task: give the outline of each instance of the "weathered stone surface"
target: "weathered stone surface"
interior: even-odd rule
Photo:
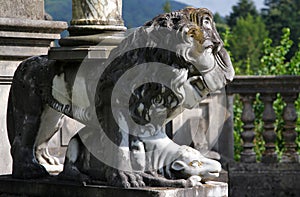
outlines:
[[[10,153],[10,148],[6,128],[6,118],[7,100],[12,79],[12,77],[19,63],[26,58],[37,55],[46,55],[50,46],[52,41],[60,38],[60,32],[67,28],[67,22],[60,22],[37,20],[30,20],[33,19],[38,19],[37,16],[27,17],[19,15],[13,11],[11,11],[11,18],[0,18],[0,101],[0,109],[2,109],[0,113],[0,125],[2,125],[0,133],[0,137],[1,141],[0,146],[0,174],[12,173],[12,161]],[[12,8],[18,8],[18,10],[24,8],[29,9],[27,5],[30,5],[33,10],[38,9],[39,11],[43,10],[43,1],[39,0],[30,0],[26,1],[15,0],[11,1],[3,1],[1,4],[0,13],[5,15],[6,10],[8,13],[8,6],[12,6]],[[42,8],[38,6],[42,2]],[[6,9],[3,13],[1,9]],[[36,11],[36,15],[40,12]],[[22,5],[18,6],[22,3]]]
[[[240,197],[245,196],[249,197],[282,196],[298,196],[300,192],[300,163],[288,164],[269,164],[257,163],[253,164],[237,163],[231,163],[228,170],[229,172],[229,195],[233,197]]]
[[[0,17],[11,18],[25,18],[29,19],[42,20],[44,17],[44,0],[11,0],[7,1],[1,1],[0,12]]]
[[[0,18],[0,30],[3,31],[7,31],[17,33],[17,32],[40,33],[44,33],[42,34],[48,33],[52,33],[59,34],[59,33],[67,28],[67,24],[66,22],[58,21],[35,20],[28,19],[12,18]],[[59,35],[55,37],[60,39]]]
[[[23,180],[13,179],[9,176],[0,176],[0,196],[6,194],[14,195],[31,196],[74,196],[72,197],[81,196],[89,196],[106,197],[110,196],[135,197],[179,197],[186,196],[190,197],[221,196],[228,196],[228,191],[226,183],[212,181],[207,183],[202,186],[190,188],[149,188],[129,189],[115,188],[106,186],[92,185],[81,183],[70,182],[62,181],[57,180],[55,177],[41,180]]]
[[[237,76],[231,83],[226,86],[226,92],[229,94],[237,94],[262,93],[299,93],[300,91],[300,86],[296,84],[300,84],[300,76],[294,75],[287,75],[285,76]]]
[[[116,47],[102,46],[95,46],[97,47],[89,46],[84,46],[80,47],[63,47],[51,48],[51,50],[49,50],[49,59],[61,60],[65,61],[69,60],[73,60],[80,61],[86,58],[87,59],[95,59],[104,60],[108,57],[111,50]]]
[[[0,59],[9,60],[17,60],[24,59],[31,56],[38,55],[46,55],[52,41],[60,38],[60,33],[67,28],[67,22],[60,22],[37,20],[14,18],[0,18]],[[2,71],[0,75],[3,75]],[[10,76],[13,72],[9,74]]]

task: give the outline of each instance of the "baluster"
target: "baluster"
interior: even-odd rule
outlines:
[[[290,93],[292,94],[282,94],[283,99],[286,103],[286,105],[283,112],[283,118],[285,122],[284,125],[284,130],[283,135],[285,151],[284,151],[281,162],[298,162],[299,160],[299,156],[296,150],[297,146],[295,142],[296,138],[297,138],[297,134],[295,131],[297,116],[297,115],[294,103],[298,96],[298,94],[294,94]]]
[[[243,150],[241,154],[241,162],[249,163],[253,163],[256,162],[256,155],[253,149],[254,146],[253,141],[255,136],[254,129],[254,125],[255,115],[252,107],[252,103],[254,98],[254,95],[246,94],[241,94],[241,99],[243,103],[243,110],[241,119],[244,123],[243,128],[244,131],[242,132],[241,136],[243,140]]]
[[[265,143],[265,150],[263,153],[262,158],[262,162],[267,163],[276,163],[277,161],[277,155],[275,151],[275,148],[276,134],[274,130],[274,124],[276,120],[276,116],[275,112],[273,108],[273,103],[276,98],[276,94],[262,94],[260,97],[264,104],[264,110],[262,119],[264,122],[264,129],[263,136]]]

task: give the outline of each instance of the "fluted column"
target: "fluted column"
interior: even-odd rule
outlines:
[[[122,0],[72,0],[72,16],[71,25],[69,29],[71,35],[88,35],[96,33],[102,33],[101,30],[116,30],[116,31],[125,29],[123,20],[122,19]]]

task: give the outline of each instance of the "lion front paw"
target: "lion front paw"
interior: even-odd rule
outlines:
[[[43,166],[38,163],[33,154],[33,150],[32,149],[27,147],[23,147],[18,144],[14,144],[12,148],[13,166],[13,171],[12,173],[13,177],[18,178],[26,179],[35,178],[39,178],[44,177],[50,175],[47,171]]]
[[[138,173],[132,172],[127,172],[115,169],[111,169],[106,172],[106,177],[109,184],[113,186],[128,188],[135,187],[144,187],[145,185],[142,178]]]
[[[64,169],[58,176],[59,179],[74,181],[82,182],[86,182],[90,181],[90,177],[85,174],[81,172],[78,169],[75,165],[69,164],[65,164]]]

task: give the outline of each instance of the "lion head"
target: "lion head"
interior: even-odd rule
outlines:
[[[106,68],[101,77],[98,83],[97,90],[98,94],[95,96],[97,116],[100,121],[109,114],[117,119],[125,120],[128,124],[126,127],[132,128],[133,124],[144,125],[149,124],[154,117],[159,120],[170,120],[170,116],[174,115],[179,107],[184,107],[191,108],[208,94],[217,90],[223,87],[233,79],[234,71],[230,58],[218,33],[215,26],[212,13],[208,9],[202,8],[187,8],[185,9],[160,15],[148,22],[143,26],[136,29],[125,38],[117,48],[112,51],[106,64]],[[103,110],[105,106],[117,106],[118,110]],[[129,114],[128,118],[123,115],[127,113],[129,108]],[[161,116],[162,112],[165,116]],[[167,123],[163,121],[159,123]]]

